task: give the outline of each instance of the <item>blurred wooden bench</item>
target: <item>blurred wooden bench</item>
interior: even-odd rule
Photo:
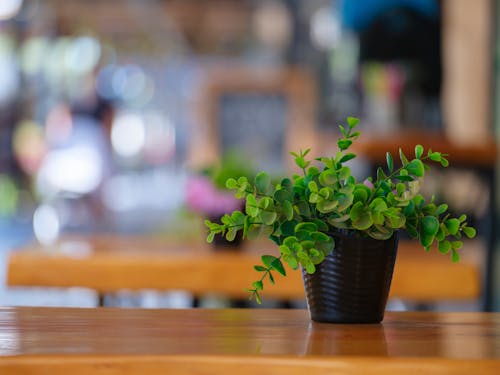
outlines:
[[[8,258],[7,286],[42,287],[83,287],[93,289],[100,293],[110,293],[122,290],[137,290],[146,289],[187,291],[196,296],[213,293],[235,298],[247,298],[245,289],[258,277],[253,267],[262,252],[275,252],[271,242],[247,242],[241,252],[216,249],[202,242],[176,243],[159,238],[124,236],[92,236],[85,237],[65,237],[49,248],[34,244],[13,251]],[[481,289],[479,266],[465,257],[460,263],[452,263],[449,257],[434,251],[427,253],[416,243],[401,240],[391,290],[391,297],[425,302],[474,300],[479,298]],[[276,277],[276,286],[268,285],[264,292],[264,297],[282,299],[304,299],[304,293],[300,272],[289,271],[287,278]],[[471,243],[461,252],[474,251],[475,243]]]

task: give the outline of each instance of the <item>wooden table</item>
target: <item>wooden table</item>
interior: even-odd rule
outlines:
[[[173,243],[158,238],[126,236],[67,237],[48,249],[36,244],[12,252],[8,261],[7,286],[85,287],[91,288],[104,294],[125,289],[134,290],[146,289],[169,290],[185,290],[198,296],[209,293],[216,293],[235,298],[245,298],[249,295],[245,290],[258,275],[251,266],[259,261],[259,255],[264,251],[275,253],[274,245],[269,242],[257,243],[249,241],[242,252],[216,251],[205,243],[200,242],[186,243]],[[452,263],[449,257],[434,251],[427,253],[415,242],[400,241],[390,296],[420,301],[472,300],[480,296],[480,279],[478,266],[465,258],[461,263]],[[264,292],[263,298],[304,299],[304,292],[300,272],[289,271],[287,278],[276,277],[276,286],[269,285]]]
[[[500,374],[500,313],[387,313],[383,324],[365,325],[338,325],[310,323],[306,310],[229,309],[191,309],[185,310],[36,308],[0,308],[0,373],[5,374],[125,374],[249,374],[358,374]]]

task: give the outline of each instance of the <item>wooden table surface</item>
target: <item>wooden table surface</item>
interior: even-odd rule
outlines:
[[[500,313],[464,313],[388,312],[382,324],[362,325],[340,325],[311,323],[306,310],[250,309],[193,309],[183,310],[117,309],[103,308],[87,309],[86,308],[0,308],[0,373],[41,374],[180,374],[184,373],[207,374],[304,374],[377,374],[500,374]]]
[[[8,261],[7,286],[87,287],[104,293],[127,289],[185,290],[197,295],[216,293],[235,298],[245,298],[249,295],[245,290],[258,276],[253,267],[263,251],[277,252],[272,242],[256,243],[249,240],[242,252],[226,251],[216,251],[204,242],[174,243],[158,238],[147,237],[94,235],[86,237],[66,237],[48,249],[36,244],[12,252]],[[478,266],[465,258],[461,263],[452,263],[449,256],[444,256],[435,251],[427,254],[416,242],[400,241],[397,260],[391,290],[391,296],[422,301],[463,300],[472,300],[479,297],[481,286]],[[264,298],[304,299],[304,291],[300,272],[289,271],[287,278],[276,276],[276,285],[267,287],[263,294]]]

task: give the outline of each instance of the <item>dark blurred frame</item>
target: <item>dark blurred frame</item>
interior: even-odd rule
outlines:
[[[293,169],[293,159],[289,156],[289,151],[296,151],[300,149],[315,148],[317,141],[317,131],[315,127],[317,99],[317,95],[314,77],[309,71],[298,68],[266,69],[241,66],[226,68],[212,68],[205,71],[205,77],[196,106],[197,121],[191,132],[188,147],[188,164],[193,167],[202,167],[218,162],[222,155],[222,144],[219,120],[219,107],[225,95],[238,94],[248,94],[279,95],[285,98],[287,111],[283,147],[283,164],[286,169]]]

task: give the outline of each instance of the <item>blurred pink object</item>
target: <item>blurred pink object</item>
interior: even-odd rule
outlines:
[[[363,184],[371,189],[375,188],[374,187],[374,186],[373,182],[367,179],[362,183],[365,183]]]
[[[242,209],[243,201],[234,197],[233,193],[229,191],[224,191],[217,189],[207,177],[201,176],[193,176],[187,181],[186,190],[186,205],[191,210],[209,216],[221,216],[226,213],[229,213],[235,210]]]

